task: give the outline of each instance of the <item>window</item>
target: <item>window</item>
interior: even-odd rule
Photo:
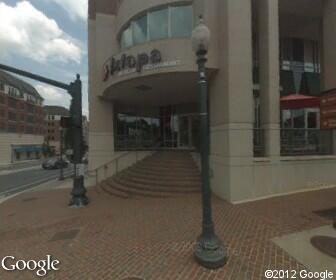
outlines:
[[[16,104],[17,104],[15,99],[9,98],[8,103],[10,108],[16,108]]]
[[[12,133],[16,133],[16,125],[12,124],[8,124],[8,132]]]
[[[5,123],[1,122],[0,123],[0,131],[5,131],[6,129]]]
[[[293,60],[299,62],[304,62],[304,41],[301,39],[293,39]]]
[[[3,91],[5,90],[4,83],[2,82],[0,82],[0,90]]]
[[[293,126],[293,128],[305,128],[305,114],[303,109],[299,109],[297,110],[292,110]]]
[[[27,122],[32,123],[34,123],[34,116],[32,115],[28,115],[27,118]]]
[[[122,48],[127,48],[132,46],[133,45],[132,34],[132,30],[130,25],[128,28],[124,30],[123,35],[122,33],[121,44]]]
[[[8,119],[12,121],[17,121],[17,116],[15,112],[13,112],[9,111],[8,114]]]
[[[33,127],[31,126],[26,126],[26,133],[29,134],[33,134]]]
[[[149,32],[149,36],[150,40],[155,40],[159,39],[168,38],[168,9],[163,9],[165,10],[161,10],[150,12],[148,16]]]
[[[192,19],[193,17],[192,10],[191,6],[181,6],[179,7],[171,7],[171,36],[174,37],[186,37],[190,36],[192,28]]]
[[[140,18],[132,23],[133,41],[135,45],[143,43],[147,41],[147,15],[141,18]]]
[[[121,33],[120,44],[122,49],[128,48],[148,41],[170,38],[176,38],[191,37],[193,22],[193,14],[191,5],[183,6],[169,6],[159,10],[153,10],[148,12],[144,15],[133,20],[129,23]]]
[[[28,113],[34,113],[34,106],[30,104],[26,104],[26,109]]]

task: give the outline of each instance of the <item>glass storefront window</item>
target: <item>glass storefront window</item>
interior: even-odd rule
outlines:
[[[291,111],[289,110],[282,110],[282,127],[285,128],[292,128],[292,124]]]
[[[166,38],[168,37],[168,9],[162,9],[164,10],[160,10],[154,11],[149,13],[148,17],[149,31],[149,38],[150,40],[154,40]]]
[[[147,41],[147,15],[145,16],[140,18],[132,23],[133,39],[133,43],[135,44],[139,44],[143,43]]]
[[[302,109],[298,110],[292,110],[293,126],[293,128],[305,128],[305,117],[304,110]]]
[[[171,7],[171,37],[178,37],[176,38],[185,37],[190,37],[192,32],[192,24],[193,20],[192,19],[193,17],[192,10],[191,6],[179,6],[175,7]]]

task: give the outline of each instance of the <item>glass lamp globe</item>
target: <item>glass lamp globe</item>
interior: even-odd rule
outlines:
[[[202,17],[200,17],[199,22],[192,32],[192,45],[194,52],[204,51],[208,51],[210,40],[210,36],[211,36],[209,28],[206,25]]]

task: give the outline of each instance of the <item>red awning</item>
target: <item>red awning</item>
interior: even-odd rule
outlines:
[[[284,110],[302,109],[307,108],[319,108],[320,106],[320,98],[318,97],[309,96],[301,95],[290,95],[283,97],[280,99],[281,103],[281,109]]]

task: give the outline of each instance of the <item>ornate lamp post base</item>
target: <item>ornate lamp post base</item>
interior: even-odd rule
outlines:
[[[84,179],[82,176],[80,177],[75,178],[74,182],[74,186],[72,191],[71,193],[72,197],[70,201],[69,206],[79,207],[83,207],[87,205],[89,202],[89,200],[87,196],[86,195],[86,190],[84,187]]]
[[[74,207],[83,207],[87,205],[88,205],[89,201],[88,197],[85,195],[83,196],[77,197],[73,197],[70,202],[69,205],[69,206]]]
[[[215,235],[211,238],[207,238],[202,235],[198,238],[195,249],[194,255],[198,263],[205,267],[209,269],[216,269],[222,267],[226,264],[228,257],[227,252],[221,241]]]

